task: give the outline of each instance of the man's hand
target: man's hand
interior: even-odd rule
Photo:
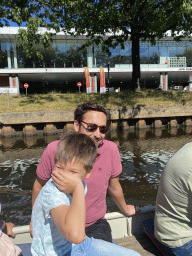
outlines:
[[[5,229],[4,227],[3,232],[9,236],[13,237],[14,239],[15,237],[15,233],[13,233],[12,229],[14,229],[12,228],[16,226],[12,223],[10,222],[6,223],[5,224]]]
[[[130,216],[135,214],[136,213],[136,209],[134,205],[126,205],[126,207],[125,212],[126,216]]]
[[[119,181],[118,177],[114,177],[116,178],[111,178],[109,181],[108,191],[111,197],[117,205],[121,211],[124,215],[129,216],[133,215],[139,212],[139,208],[134,206],[135,205],[127,205],[125,201],[122,188]]]
[[[73,193],[77,185],[83,181],[79,180],[81,179],[75,176],[75,175],[68,172],[68,173],[57,171],[54,170],[52,174],[52,177],[53,181],[60,191],[64,193],[71,194]]]

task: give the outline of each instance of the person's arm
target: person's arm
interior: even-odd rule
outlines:
[[[35,201],[39,193],[44,185],[46,184],[47,180],[43,180],[41,179],[37,176],[33,186],[32,195],[32,208],[33,208]]]
[[[72,194],[72,203],[70,207],[66,205],[61,205],[51,210],[51,214],[56,225],[59,230],[69,242],[77,244],[81,243],[86,237],[85,230],[85,203],[84,188],[82,183],[79,179],[79,181],[76,185],[74,190]]]
[[[122,213],[127,216],[128,216],[132,215],[136,213],[136,210],[134,205],[127,205],[125,201],[122,188],[118,177],[113,177],[115,178],[110,178],[109,183],[108,190],[109,194],[114,201],[117,205]]]
[[[15,228],[15,225],[13,223],[9,222],[5,223],[4,221],[0,221],[0,228],[3,232],[9,236],[10,236],[14,238],[15,238],[15,234],[12,230],[14,226]]]

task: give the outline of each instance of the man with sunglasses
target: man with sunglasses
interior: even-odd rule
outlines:
[[[134,205],[127,205],[125,201],[121,185],[120,185],[118,176],[122,173],[122,167],[119,152],[117,146],[114,142],[105,139],[105,134],[109,129],[106,109],[96,103],[85,103],[78,106],[74,113],[74,130],[78,133],[82,133],[91,137],[95,142],[98,147],[98,155],[91,174],[89,178],[84,180],[87,186],[88,191],[85,198],[86,202],[86,236],[112,242],[111,229],[104,217],[107,209],[106,202],[106,194],[108,190],[111,197],[115,202],[123,214],[128,215],[133,215],[136,211]],[[36,171],[37,175],[33,188],[32,197],[32,205],[33,205],[38,194],[49,178],[52,176],[53,180],[60,190],[64,189],[64,184],[62,174],[53,172],[55,164],[54,161],[54,157],[57,147],[59,141],[54,141],[49,144],[43,153]]]

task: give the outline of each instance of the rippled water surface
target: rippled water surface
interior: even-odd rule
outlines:
[[[169,158],[179,149],[184,145],[192,140],[192,129],[188,127],[176,129],[166,130],[166,129],[132,131],[116,132],[112,132],[107,135],[107,138],[117,143],[119,148],[122,162],[123,170],[120,180],[127,203],[135,204],[141,206],[154,205],[160,176],[163,169]],[[31,191],[36,175],[35,171],[42,153],[48,143],[59,138],[59,135],[42,137],[40,136],[24,138],[20,137],[14,138],[0,138],[0,200],[2,203],[2,218],[13,222],[17,225],[22,225],[29,224],[31,212]],[[108,212],[119,210],[108,196],[107,198]]]

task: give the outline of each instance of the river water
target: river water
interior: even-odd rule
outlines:
[[[192,140],[192,127],[184,127],[182,128],[147,130],[133,130],[117,132],[111,132],[107,134],[107,138],[113,141],[118,145],[122,161],[123,171],[120,180],[127,203],[134,204],[140,206],[155,205],[155,201],[157,192],[158,185],[162,170],[170,157],[179,149],[184,145]],[[36,175],[35,171],[42,153],[48,143],[59,138],[59,134],[52,136],[37,136],[22,138],[23,137],[9,138],[0,138],[0,200],[2,203],[2,218],[12,222],[18,225],[24,225],[29,224],[31,212],[31,191]],[[108,212],[118,211],[117,207],[107,195],[107,200]]]

